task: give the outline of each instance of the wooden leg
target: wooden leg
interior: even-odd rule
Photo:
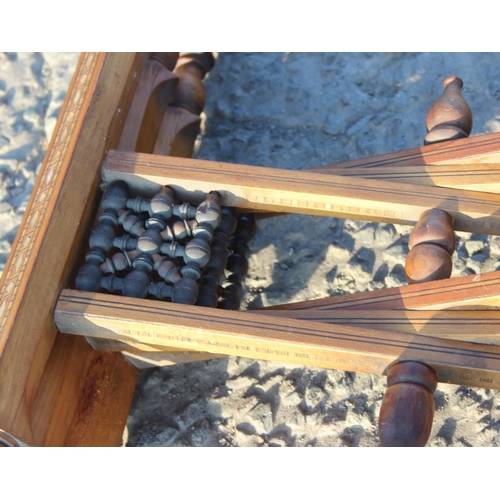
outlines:
[[[425,446],[430,435],[434,412],[434,403],[432,395],[437,386],[437,377],[435,371],[426,364],[410,361],[406,361],[393,365],[389,370],[387,382],[388,389],[383,398],[379,419],[379,435],[382,446]],[[453,230],[453,217],[440,209],[433,209],[424,212],[411,233],[409,241],[410,252],[407,257],[406,272],[409,283],[420,283],[449,278],[452,270],[451,256],[455,247],[455,236]],[[426,144],[445,141],[468,136],[472,126],[472,115],[470,109],[460,93],[463,81],[456,77],[450,77],[444,80],[445,92],[430,109],[427,119],[427,128],[429,132],[425,140]]]

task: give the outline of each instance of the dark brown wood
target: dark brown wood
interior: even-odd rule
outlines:
[[[437,386],[437,376],[435,371],[424,363],[409,361],[404,361],[391,367],[388,374],[387,389],[382,402],[379,418],[379,435],[382,446],[425,446],[430,435],[434,413],[434,401],[432,396]],[[452,262],[451,257],[455,248],[455,235],[453,229],[454,217],[443,210],[431,209],[422,213],[409,238],[410,251],[407,257],[405,271],[409,284],[424,283],[449,278],[452,271]],[[460,93],[463,81],[456,77],[450,77],[444,80],[446,91],[430,109],[427,119],[427,128],[429,132],[424,143],[441,142],[468,136],[472,126],[472,116],[470,109]]]
[[[201,120],[200,115],[204,108],[206,97],[204,86],[202,80],[213,67],[215,60],[213,54],[209,52],[192,53],[181,53],[174,72],[179,79],[178,85],[172,101],[166,112],[153,149],[153,154],[166,155],[188,158],[192,156],[194,149],[195,141],[200,129]]]
[[[413,284],[449,278],[452,271],[452,262],[451,257],[455,247],[455,236],[452,225],[453,217],[445,211],[437,209],[432,209],[424,212],[410,234],[409,243],[410,252],[407,257],[405,271],[409,283]]]
[[[445,90],[443,93],[431,107],[427,116],[426,125],[428,133],[424,141],[425,145],[469,137],[472,128],[473,120],[471,109],[461,94],[461,89],[463,85],[463,81],[457,76],[448,76],[443,83]]]
[[[118,150],[146,152],[151,154],[166,110],[174,94],[178,81],[178,77],[172,73],[174,67],[178,57],[178,53],[152,53],[148,60],[144,69],[141,73],[137,89],[133,97],[132,104],[118,146]]]
[[[437,379],[436,372],[426,364],[410,361],[405,361],[394,365],[390,368],[387,377],[387,389],[382,402],[379,418],[379,436],[382,446],[399,447],[410,447],[425,446],[431,432],[434,413],[434,403],[433,394],[437,386]]]
[[[449,278],[452,271],[452,260],[448,252],[440,246],[428,243],[422,243],[411,249],[407,256],[405,270],[407,279],[410,284],[422,283],[435,280]]]

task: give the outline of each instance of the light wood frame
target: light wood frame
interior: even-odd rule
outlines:
[[[460,230],[500,234],[500,199],[496,169],[500,159],[500,134],[492,134],[313,169],[298,174],[305,185],[292,184],[292,176],[273,170],[274,179],[280,178],[281,193],[267,176],[269,169],[116,152],[138,80],[147,61],[148,53],[82,54],[51,143],[0,283],[0,427],[30,445],[61,446],[120,445],[138,370],[123,358],[118,349],[141,355],[170,353],[182,359],[186,351],[193,352],[193,359],[232,354],[383,374],[393,362],[403,359],[422,361],[436,367],[440,381],[500,389],[500,350],[494,328],[499,321],[499,272],[446,280],[439,284],[417,285],[244,312],[216,311],[145,300],[126,299],[69,290],[97,209],[102,164],[104,181],[124,177],[142,192],[166,182],[192,193],[213,185],[190,175],[208,167],[214,187],[225,191],[225,202],[246,210],[310,213],[414,224],[422,211],[436,204],[454,213]],[[395,195],[404,188],[393,183],[402,181],[411,186],[426,184],[418,197],[388,201],[388,193]],[[346,179],[353,175],[368,178],[359,182],[364,189],[361,199],[346,188]],[[470,181],[447,183],[448,172],[458,164]],[[460,321],[472,327],[465,335],[455,335],[446,327]],[[166,165],[179,169],[175,177],[157,173]],[[82,335],[88,336],[100,350],[93,350]],[[428,336],[433,325],[441,338]],[[151,312],[155,320],[146,319],[143,310]],[[384,190],[382,199],[372,195],[377,190]],[[214,178],[216,168],[225,174]],[[371,316],[373,325],[365,326]]]

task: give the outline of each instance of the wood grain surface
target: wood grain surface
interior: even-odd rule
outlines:
[[[105,160],[102,172],[103,180],[107,183],[123,179],[134,190],[150,197],[163,185],[170,185],[177,195],[199,204],[204,193],[214,190],[220,192],[222,205],[251,209],[330,216],[362,220],[414,225],[424,210],[431,208],[439,208],[448,212],[455,218],[455,230],[489,234],[500,234],[500,195],[439,187],[405,185],[393,182],[359,178],[351,179],[341,176],[329,175],[308,171],[292,171],[200,160],[166,157],[117,151],[110,151]]]
[[[217,310],[156,301],[69,290],[63,290],[55,308],[54,317],[59,329],[66,333],[123,341],[130,341],[188,350],[192,349],[219,354],[232,355],[383,375],[395,361],[411,360],[423,362],[433,367],[438,372],[438,381],[492,388],[500,388],[500,347],[407,334],[273,316],[268,314],[257,315],[250,312]]]

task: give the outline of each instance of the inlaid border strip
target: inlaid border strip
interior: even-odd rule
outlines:
[[[55,194],[56,185],[62,185],[58,181],[64,177],[69,160],[71,154],[70,149],[74,149],[76,142],[74,138],[77,127],[82,127],[84,115],[91,101],[87,97],[89,87],[96,82],[98,74],[96,67],[101,58],[101,53],[82,53],[59,119],[56,131],[46,154],[41,170],[31,196],[30,201],[20,226],[0,283],[0,353],[7,339],[6,327],[12,314],[15,300],[18,294],[22,293],[21,284],[26,283],[25,274],[32,268],[38,252],[42,237],[42,227],[47,227],[44,223],[49,205]]]

